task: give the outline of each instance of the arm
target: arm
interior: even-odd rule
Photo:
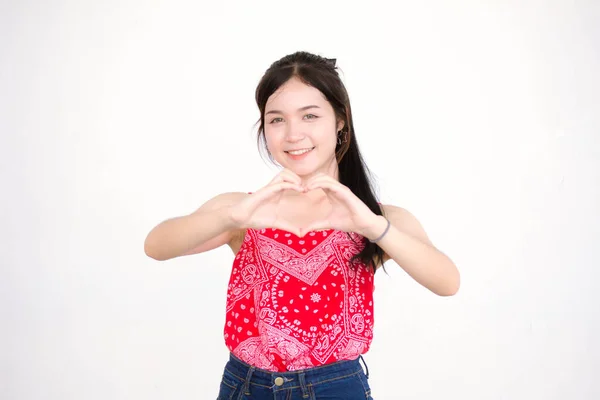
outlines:
[[[460,285],[460,274],[452,260],[436,248],[432,243],[418,220],[407,210],[393,206],[385,205],[383,208],[384,214],[391,223],[389,230],[377,244],[384,250],[384,262],[391,258],[414,279],[419,283],[433,292],[441,296],[450,296],[456,294]],[[381,216],[376,216],[366,234],[369,239],[374,239],[380,236],[387,226],[387,221]]]
[[[217,196],[204,203],[199,209],[189,215],[172,218],[162,222],[152,229],[145,239],[144,248],[146,255],[156,260],[163,261],[186,255],[196,254],[216,248],[235,239],[239,229],[230,217],[229,208],[243,199],[246,193],[225,193]]]

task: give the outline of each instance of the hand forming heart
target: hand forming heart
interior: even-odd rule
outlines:
[[[305,186],[301,186],[301,178],[292,172],[284,169],[267,185],[254,193],[232,208],[232,218],[240,227],[257,229],[268,228],[275,228],[282,229],[301,237],[312,231],[326,229],[331,229],[349,232],[355,232],[364,236],[372,227],[376,225],[378,216],[371,211],[351,190],[329,175],[321,173],[310,179]],[[329,213],[321,219],[314,221],[307,226],[298,226],[292,223],[281,211],[280,202],[285,191],[292,190],[302,193],[317,189],[322,189],[331,205]]]

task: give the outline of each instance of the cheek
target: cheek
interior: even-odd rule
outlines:
[[[319,134],[321,142],[330,146],[335,146],[337,142],[337,132],[329,127],[325,129]]]
[[[276,139],[276,135],[273,134],[272,130],[265,128],[264,133],[265,143],[266,141],[267,146],[271,146],[275,145],[277,141]]]

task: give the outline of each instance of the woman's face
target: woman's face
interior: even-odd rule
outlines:
[[[307,179],[319,172],[323,172],[337,178],[337,163],[335,155],[337,140],[337,133],[343,126],[343,122],[337,123],[334,111],[330,104],[319,90],[306,84],[294,77],[284,84],[274,93],[269,98],[266,104],[264,120],[264,130],[267,146],[272,156],[276,162],[300,176]]]

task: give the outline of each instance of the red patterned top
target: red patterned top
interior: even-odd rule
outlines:
[[[290,371],[318,366],[341,360],[354,359],[368,351],[373,337],[373,306],[374,274],[359,262],[350,267],[349,260],[364,248],[366,239],[357,234],[331,230],[311,232],[302,238],[283,230],[275,229],[252,230],[248,229],[241,247],[234,261],[228,287],[224,336],[227,347],[235,356],[255,367],[273,371]]]

